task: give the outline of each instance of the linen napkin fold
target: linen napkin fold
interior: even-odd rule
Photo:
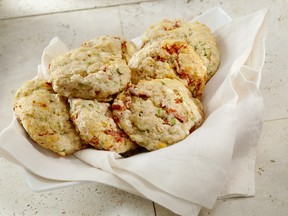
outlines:
[[[82,150],[69,157],[59,157],[48,151],[39,147],[29,140],[21,127],[15,119],[0,135],[0,154],[7,159],[25,168],[30,172],[43,178],[59,181],[93,181],[110,185],[147,198],[163,206],[180,215],[198,215],[201,207],[212,208],[217,198],[242,195],[246,197],[255,193],[254,182],[255,149],[261,130],[263,104],[259,89],[262,67],[264,62],[265,48],[264,44],[267,10],[262,10],[247,16],[233,20],[220,8],[213,8],[196,19],[208,25],[214,32],[218,42],[221,55],[221,64],[217,73],[208,83],[203,95],[203,103],[205,108],[206,118],[204,124],[184,140],[170,147],[148,153],[144,153],[128,158],[122,158],[115,153],[88,149]],[[58,38],[54,38],[43,53],[42,63],[38,68],[38,76],[48,77],[47,66],[51,59],[62,53],[67,51],[67,47]]]
[[[231,163],[222,191],[219,197],[224,198],[242,196],[255,196],[255,176],[256,148],[262,129],[264,106],[263,99],[259,88],[261,80],[261,75],[265,60],[265,40],[267,32],[269,13],[267,10],[262,10],[258,12],[243,18],[248,22],[252,18],[251,22],[255,22],[253,28],[247,28],[247,31],[255,31],[256,35],[252,45],[246,48],[249,55],[247,59],[245,57],[240,64],[245,60],[245,62],[238,71],[235,71],[233,85],[238,94],[237,109],[237,134]]]

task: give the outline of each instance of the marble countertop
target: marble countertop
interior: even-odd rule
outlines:
[[[56,35],[68,44],[69,48],[76,47],[82,42],[97,35],[112,34],[122,35],[127,38],[131,38],[141,35],[150,24],[163,18],[179,18],[190,19],[215,6],[220,6],[233,18],[237,18],[264,8],[268,8],[270,12],[270,23],[266,43],[267,52],[260,89],[264,99],[265,107],[263,131],[258,144],[257,153],[257,161],[255,170],[256,184],[256,196],[249,198],[235,198],[217,201],[213,209],[202,209],[200,216],[255,216],[269,216],[273,215],[286,216],[288,211],[288,156],[288,102],[287,98],[288,86],[287,40],[288,32],[288,1],[282,0],[265,0],[261,1],[253,0],[226,1],[216,0],[164,0],[160,1],[128,0],[93,0],[67,1],[61,1],[51,0],[45,1],[29,0],[25,1],[11,0],[1,0],[0,5],[0,105],[0,131],[7,127],[13,117],[12,102],[16,90],[23,82],[34,77],[44,49],[52,38]],[[49,191],[34,193],[26,182],[21,169],[0,156],[0,215],[116,215],[141,215],[173,216],[172,212],[151,201],[105,185],[94,183],[80,185]]]

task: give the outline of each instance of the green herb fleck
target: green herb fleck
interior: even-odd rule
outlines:
[[[81,88],[85,87],[85,84],[81,83],[78,83],[78,87]]]
[[[157,111],[156,115],[155,113],[156,117],[162,117],[163,113],[163,110],[159,108]]]
[[[119,68],[117,68],[116,71],[119,75],[123,75],[124,74],[120,72]]]
[[[176,123],[176,118],[172,118],[170,122],[173,127]]]
[[[148,132],[149,132],[149,129],[138,129],[141,133]]]

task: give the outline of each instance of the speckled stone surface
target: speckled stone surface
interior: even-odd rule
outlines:
[[[102,184],[93,183],[61,189],[39,193],[32,192],[30,188],[27,185],[23,176],[19,175],[19,170],[12,164],[1,158],[0,161],[1,165],[0,174],[1,178],[0,183],[0,215],[6,216],[11,215],[70,215],[85,215],[109,215],[113,216],[122,215],[130,215],[149,216],[154,215],[153,204],[151,201],[142,198]]]
[[[77,5],[73,0],[58,1],[54,0],[44,1],[29,0],[25,1],[15,0],[1,0],[0,5],[0,105],[0,132],[8,125],[12,118],[12,100],[16,90],[24,81],[30,79],[36,75],[37,65],[40,61],[42,52],[53,36],[59,36],[70,48],[78,46],[81,42],[94,36],[107,34],[122,35],[129,38],[141,35],[150,24],[165,18],[183,18],[189,20],[212,7],[221,6],[233,19],[267,7],[270,11],[270,23],[266,41],[266,59],[262,77],[261,90],[265,104],[264,122],[263,131],[258,145],[256,171],[256,196],[251,198],[243,198],[219,200],[212,210],[202,209],[200,216],[259,216],[286,216],[288,211],[288,174],[287,170],[288,164],[287,154],[288,150],[288,102],[287,98],[288,86],[287,40],[288,30],[288,2],[284,0],[264,0],[260,2],[255,0],[224,1],[218,0],[213,1],[205,0],[173,0],[151,1],[130,0],[112,1],[99,0],[77,1]],[[0,215],[108,215],[146,215],[169,216],[176,215],[164,208],[145,199],[108,186],[92,183],[51,191],[35,193],[28,186],[20,168],[0,157]]]
[[[74,1],[76,0],[53,0],[43,1],[39,2],[38,0],[24,0],[26,1],[18,0],[0,0],[0,19],[9,19],[17,17],[23,17],[39,15],[57,13],[69,12],[83,10],[87,10],[97,8],[109,7],[114,6],[131,4],[135,4],[143,2],[152,1],[150,0],[80,0]]]

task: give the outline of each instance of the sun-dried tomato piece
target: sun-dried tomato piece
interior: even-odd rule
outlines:
[[[100,145],[99,144],[99,141],[97,137],[95,135],[89,142],[89,144],[96,146]]]
[[[120,121],[118,117],[114,115],[112,117],[115,123],[118,124]]]
[[[181,116],[183,115],[179,114],[179,111],[178,113],[175,109],[169,108],[167,108],[167,112],[168,114],[172,114],[175,118],[181,122],[181,123],[189,121],[187,120],[189,119],[185,116]]]
[[[188,73],[183,70],[179,71],[176,72],[179,74],[179,75],[181,79],[186,79],[188,83],[188,86],[192,85],[194,82],[194,80],[190,77]]]
[[[182,43],[174,43],[171,45],[167,44],[162,48],[165,49],[170,55],[174,54],[178,54],[182,48],[186,48],[187,46],[186,44]]]
[[[174,100],[176,104],[182,103],[183,101],[183,99],[181,98],[175,98]]]
[[[47,85],[51,87],[52,87],[52,83],[48,82],[46,82],[46,86]]]
[[[123,132],[108,129],[103,131],[105,132],[103,133],[110,135],[114,138],[116,142],[123,142],[124,140],[123,135],[124,137],[124,133],[121,133]]]
[[[118,104],[112,104],[112,110],[122,110],[123,108],[124,107]]]

